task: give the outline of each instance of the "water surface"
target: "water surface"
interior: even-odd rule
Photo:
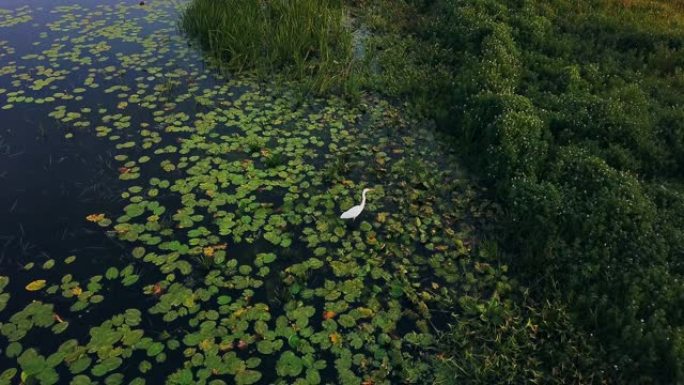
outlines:
[[[491,210],[455,169],[443,139],[423,124],[406,119],[392,104],[371,96],[355,106],[336,98],[320,99],[267,80],[220,75],[176,28],[182,4],[169,1],[130,2],[94,1],[83,3],[5,0],[0,11],[0,313],[0,384],[114,384],[389,383],[425,381],[438,346],[435,336],[447,326],[459,297],[476,295],[495,283],[485,279],[477,285],[465,271],[478,261],[473,252],[477,231]],[[340,221],[339,214],[358,202],[362,187],[374,187],[363,215],[351,222]]]

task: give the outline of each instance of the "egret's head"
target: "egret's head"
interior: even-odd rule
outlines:
[[[374,191],[374,189],[370,188],[364,188],[362,192],[362,194],[364,194],[370,191]]]

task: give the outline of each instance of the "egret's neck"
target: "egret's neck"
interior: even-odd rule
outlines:
[[[361,205],[362,207],[365,206],[366,200],[366,195],[367,191],[364,190],[362,193],[362,200]]]

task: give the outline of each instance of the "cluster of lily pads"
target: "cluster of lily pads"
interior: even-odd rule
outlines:
[[[499,267],[472,260],[478,220],[486,216],[486,209],[473,208],[478,192],[452,169],[444,166],[450,156],[433,130],[406,119],[388,102],[372,99],[355,108],[336,98],[314,99],[302,96],[284,86],[248,78],[232,79],[216,75],[175,29],[176,5],[157,1],[152,5],[56,6],[32,53],[0,56],[0,108],[8,113],[35,105],[69,141],[93,135],[112,143],[113,177],[121,191],[120,212],[94,212],[83,220],[84,225],[128,245],[123,264],[74,267],[82,257],[71,256],[27,263],[16,277],[0,276],[0,347],[7,368],[0,373],[0,384],[139,384],[164,382],[172,384],[316,384],[323,383],[362,384],[419,383],[429,377],[429,362],[438,351],[436,335],[446,318],[458,303],[476,306],[483,286],[506,292],[506,279]],[[354,222],[341,221],[338,214],[357,203],[362,187],[374,187],[365,212]],[[21,23],[31,11],[24,8],[2,14],[0,28]],[[123,292],[136,299],[123,308],[120,301],[109,300]],[[50,334],[51,344],[41,338]]]
[[[32,9],[29,5],[25,5],[14,9],[0,9],[0,28],[9,27],[28,22],[32,20]]]

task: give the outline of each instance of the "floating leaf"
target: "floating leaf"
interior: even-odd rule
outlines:
[[[336,313],[334,311],[328,310],[323,313],[323,319],[326,320],[333,319],[336,315]]]
[[[8,384],[12,383],[11,380],[16,376],[17,370],[16,368],[8,368],[10,369],[6,369],[1,373],[0,374],[0,383],[4,383]]]
[[[139,278],[139,276],[135,274],[130,275],[126,276],[121,280],[122,285],[125,286],[130,286],[137,282]]]
[[[7,276],[0,276],[0,292],[9,284],[10,280],[11,279]]]
[[[69,369],[72,374],[78,374],[84,371],[89,367],[90,367],[92,361],[91,358],[86,355],[83,355],[71,363],[69,365]]]
[[[156,342],[154,343],[148,347],[147,351],[147,355],[150,357],[154,357],[160,354],[164,349],[164,345],[158,342]]]
[[[119,274],[119,270],[115,267],[109,267],[105,273],[105,277],[110,280],[113,280],[118,278]]]
[[[253,384],[260,380],[262,376],[262,373],[252,370],[243,370],[245,371],[240,371],[236,373],[235,377],[235,381],[236,385],[248,385]]]
[[[7,347],[5,351],[5,355],[9,358],[11,358],[16,357],[20,355],[23,349],[22,345],[19,342],[15,341],[16,342],[11,342]]]
[[[69,385],[90,385],[93,383],[92,382],[88,376],[84,375],[76,375],[72,380]]]
[[[356,325],[356,321],[353,317],[348,314],[344,314],[339,317],[338,322],[341,326],[348,328],[352,328]]]
[[[296,377],[301,373],[303,369],[303,365],[302,360],[291,351],[285,351],[278,360],[276,364],[276,370],[279,376],[287,376]]]
[[[101,213],[97,213],[99,214],[91,214],[85,217],[87,221],[96,223],[102,221],[104,218],[105,220],[105,214]]]
[[[335,332],[334,332],[329,335],[330,342],[334,345],[340,344],[342,339],[341,335],[339,333]]]
[[[42,266],[42,267],[44,270],[48,270],[54,267],[55,263],[54,259],[49,259],[49,260],[45,262]]]
[[[40,279],[39,280],[35,280],[26,285],[25,289],[28,291],[38,291],[42,289],[46,286],[46,280]]]
[[[52,328],[53,333],[58,334],[62,333],[64,331],[68,328],[69,324],[69,322],[62,320],[54,324]]]
[[[132,254],[135,258],[139,258],[138,259],[143,257],[145,253],[145,248],[141,247],[137,247],[133,249]]]

